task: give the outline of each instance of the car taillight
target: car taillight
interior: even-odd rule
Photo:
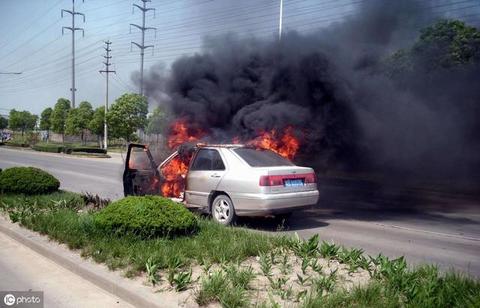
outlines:
[[[262,186],[279,186],[283,185],[283,180],[284,176],[261,176],[259,181],[259,185]]]
[[[310,173],[305,175],[305,182],[306,184],[311,183],[317,183],[317,178],[315,173]]]

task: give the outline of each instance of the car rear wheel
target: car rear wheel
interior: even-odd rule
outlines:
[[[212,207],[211,211],[213,219],[217,222],[224,225],[228,225],[233,224],[236,218],[235,210],[233,204],[233,203],[229,197],[225,195],[219,195],[213,200]]]

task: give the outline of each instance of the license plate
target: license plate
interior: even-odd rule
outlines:
[[[304,186],[304,180],[302,179],[285,179],[284,182],[284,186],[287,187],[291,187]]]

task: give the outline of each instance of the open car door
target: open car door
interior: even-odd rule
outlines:
[[[156,195],[161,194],[160,189],[160,176],[155,162],[147,146],[140,144],[129,144],[125,163],[125,167],[123,175],[124,193],[125,196],[132,195]]]

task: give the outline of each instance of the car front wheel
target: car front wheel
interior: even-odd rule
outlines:
[[[212,209],[211,211],[213,219],[217,222],[224,225],[228,225],[233,224],[236,218],[235,211],[232,200],[228,196],[224,195],[218,195],[214,200],[212,204]]]

